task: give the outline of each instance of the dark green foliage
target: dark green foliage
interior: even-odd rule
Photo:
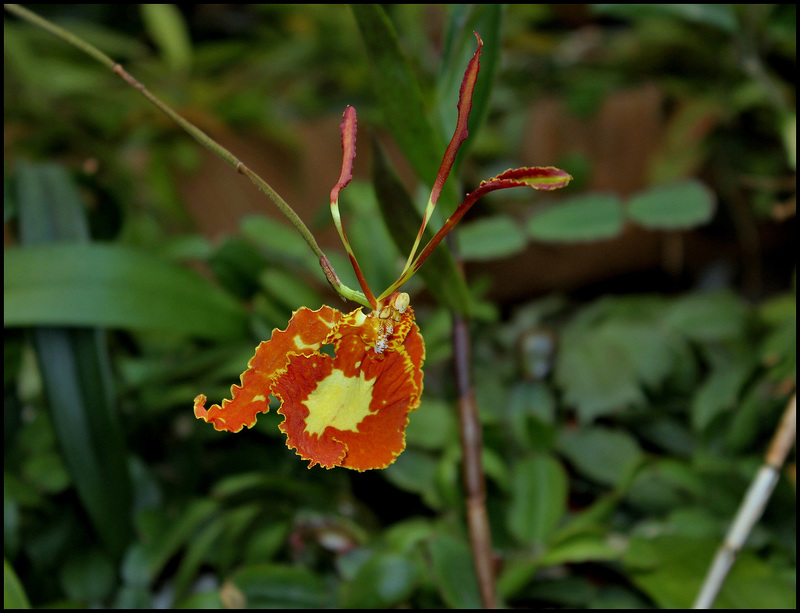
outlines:
[[[448,309],[471,314],[476,393],[482,422],[488,508],[501,604],[514,608],[688,608],[760,462],[796,382],[796,305],[794,235],[774,212],[794,196],[794,97],[796,22],[794,5],[597,5],[584,12],[575,5],[359,6],[277,5],[79,6],[42,7],[43,13],[96,44],[216,139],[242,133],[256,140],[277,185],[313,152],[312,172],[296,177],[320,219],[327,219],[327,193],[338,175],[336,124],[346,104],[358,105],[360,134],[356,178],[341,196],[344,225],[370,283],[391,283],[403,265],[423,205],[414,178],[430,183],[451,133],[460,78],[479,30],[485,45],[470,134],[430,227],[434,232],[466,191],[511,166],[555,164],[576,175],[569,193],[533,202],[528,190],[477,204],[449,247],[443,243],[408,286],[426,343],[425,394],[407,429],[407,449],[386,471],[308,470],[286,445],[274,410],[236,436],[215,431],[192,416],[192,397],[225,398],[257,346],[299,306],[350,308],[330,295],[314,255],[290,227],[260,212],[234,207],[249,186],[232,181],[206,197],[218,211],[246,211],[225,235],[197,232],[185,196],[203,163],[197,146],[112,74],[52,36],[9,17],[5,33],[5,210],[7,245],[4,261],[4,606],[153,608],[473,608],[481,605],[467,534]],[[530,103],[553,95],[588,127],[608,96],[643,82],[663,90],[666,121],[644,185],[623,193],[587,190],[601,161],[566,146],[565,160],[517,159]],[[705,237],[714,241],[713,257],[685,262],[695,284],[647,270],[647,293],[625,276],[613,288],[599,283],[572,293],[528,294],[512,302],[497,298],[487,283],[505,275],[494,260],[523,267],[533,248],[572,250],[646,231],[650,239]],[[787,468],[721,593],[717,605],[728,608],[795,608],[796,490]],[[313,124],[311,145],[290,128],[317,117],[335,117],[330,134]],[[343,251],[323,245],[340,276],[355,287]],[[713,283],[720,260],[739,274]],[[754,269],[764,272],[760,291],[747,281]],[[460,278],[458,256],[476,265]],[[317,145],[336,159],[319,160]]]

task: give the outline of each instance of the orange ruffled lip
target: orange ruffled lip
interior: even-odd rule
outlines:
[[[410,412],[418,408],[422,391],[422,368],[425,352],[423,339],[414,320],[413,309],[407,306],[407,294],[400,313],[393,298],[387,308],[365,315],[360,308],[346,315],[326,305],[315,311],[304,308],[295,311],[285,331],[274,331],[270,340],[262,342],[241,377],[241,385],[231,386],[232,398],[206,409],[204,394],[195,398],[195,415],[219,429],[234,432],[254,425],[258,413],[268,412],[270,393],[281,400],[280,414],[286,416],[279,428],[287,435],[287,445],[304,459],[327,468],[342,466],[360,471],[389,466],[405,448],[405,430]],[[333,346],[334,357],[320,350],[327,345]]]

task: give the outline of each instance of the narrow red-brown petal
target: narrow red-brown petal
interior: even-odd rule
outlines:
[[[435,205],[445,182],[449,175],[456,157],[458,150],[463,142],[468,136],[468,120],[472,105],[472,100],[480,66],[479,60],[483,42],[478,34],[474,33],[478,42],[478,46],[466,69],[460,89],[458,105],[458,118],[454,133],[444,155],[443,160],[434,183],[431,195],[431,201]]]
[[[343,159],[340,177],[330,194],[330,202],[337,202],[339,193],[352,179],[352,173],[356,151],[357,117],[355,108],[351,106],[347,106],[343,115],[343,121],[341,125],[341,134],[343,153]]]
[[[468,120],[472,105],[472,99],[480,65],[479,60],[483,43],[478,33],[474,32],[478,42],[478,46],[466,69],[459,92],[459,100],[457,105],[458,113],[457,121],[454,133],[444,155],[433,186],[430,197],[423,215],[423,220],[401,276],[409,269],[413,261],[425,230],[437,203],[442,189],[450,173],[460,146],[468,136]]]
[[[376,309],[377,301],[368,285],[344,230],[339,209],[338,197],[340,192],[352,179],[352,172],[356,151],[357,115],[354,107],[348,106],[345,110],[341,127],[341,134],[343,153],[342,167],[339,180],[331,191],[330,200],[331,214],[341,241],[347,253],[361,288],[371,308]]]

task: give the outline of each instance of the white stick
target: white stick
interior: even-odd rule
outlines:
[[[728,573],[754,525],[760,518],[779,477],[779,471],[795,440],[796,434],[796,393],[789,403],[767,453],[764,464],[759,470],[747,492],[724,542],[716,554],[702,587],[693,606],[694,609],[707,609],[711,607]]]

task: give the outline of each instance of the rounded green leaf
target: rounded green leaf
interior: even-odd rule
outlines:
[[[630,199],[627,209],[627,215],[630,220],[648,229],[671,230],[691,228],[706,223],[711,220],[715,210],[715,199],[713,193],[705,186],[697,181],[691,180],[655,187],[636,194]]]
[[[441,400],[423,395],[420,410],[415,412],[406,429],[406,437],[407,445],[432,450],[440,449],[444,447],[455,438],[456,426],[454,412],[449,404]]]
[[[511,256],[524,250],[526,245],[526,239],[523,229],[513,218],[506,216],[495,216],[478,220],[461,225],[456,235],[459,253],[464,260],[491,260]]]
[[[512,497],[507,516],[508,528],[514,536],[524,543],[537,544],[546,543],[566,511],[567,490],[568,479],[563,466],[554,458],[547,456],[538,456],[525,459],[517,463],[514,469],[511,489]]]
[[[611,329],[606,328],[596,331],[568,330],[564,336],[563,349],[558,355],[556,366],[556,380],[563,393],[564,401],[577,409],[580,420],[586,424],[599,416],[615,413],[621,407],[642,405],[646,398],[637,374],[638,363],[636,356],[631,353],[629,345],[616,334],[621,328]]]
[[[383,472],[383,476],[398,489],[419,494],[429,505],[436,506],[440,504],[439,497],[436,486],[438,466],[436,458],[430,454],[414,448],[408,448],[388,467]]]
[[[580,473],[603,484],[618,486],[630,475],[643,458],[643,454],[635,438],[628,433],[600,427],[593,427],[565,432],[559,440],[559,449]]]
[[[481,608],[481,600],[477,581],[474,570],[471,551],[466,543],[448,535],[441,535],[428,542],[433,570],[433,579],[443,599],[451,608],[460,609],[476,609]]]
[[[353,579],[342,592],[340,605],[344,608],[350,609],[361,608],[368,609],[385,608],[393,606],[406,600],[412,593],[416,585],[418,577],[417,567],[412,561],[398,554],[384,554],[373,557],[361,566]]]
[[[537,240],[552,242],[593,241],[614,238],[623,230],[624,215],[618,196],[607,194],[590,194],[556,204],[551,208],[534,216],[528,221],[527,230],[530,237]]]
[[[742,338],[745,333],[749,314],[746,304],[733,293],[725,291],[715,291],[689,294],[675,301],[666,316],[664,326],[681,334],[694,341],[703,343],[736,340]]]

